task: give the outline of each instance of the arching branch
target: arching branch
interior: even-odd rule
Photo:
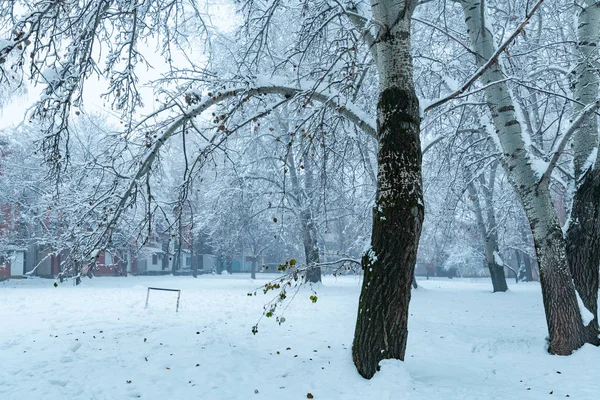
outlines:
[[[183,115],[176,119],[156,141],[151,150],[140,165],[127,188],[120,197],[115,213],[105,226],[101,234],[94,243],[93,249],[102,247],[104,242],[110,235],[113,228],[120,219],[127,205],[130,200],[139,181],[150,173],[162,147],[173,136],[177,134],[185,123],[200,115],[211,107],[238,96],[248,98],[261,95],[279,95],[291,100],[292,98],[303,95],[321,103],[325,106],[335,110],[369,136],[376,137],[376,129],[372,120],[366,116],[356,107],[351,103],[343,103],[337,100],[340,96],[328,90],[320,92],[313,89],[307,90],[296,87],[278,84],[264,84],[247,87],[235,88],[218,93],[202,102],[185,110]],[[224,131],[212,137],[209,143],[202,151],[200,155],[207,154],[222,143],[227,137],[230,132]]]

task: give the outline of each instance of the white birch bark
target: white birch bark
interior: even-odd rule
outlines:
[[[593,0],[585,0],[582,9],[578,14],[577,25],[577,32],[578,36],[577,53],[579,57],[575,70],[574,97],[578,102],[573,104],[573,115],[578,115],[586,106],[594,103],[598,97],[600,88],[598,72],[600,65],[598,46],[600,39],[600,3]],[[596,160],[592,153],[598,149],[598,118],[593,115],[584,121],[574,133],[572,145],[573,149],[575,179],[579,181],[587,168],[598,168]]]
[[[497,137],[502,149],[502,163],[510,178],[512,184],[523,205],[532,231],[540,268],[540,278],[549,334],[549,352],[557,354],[569,354],[583,344],[583,325],[579,314],[575,288],[568,265],[565,240],[551,201],[549,189],[549,177],[543,172],[535,171],[531,164],[532,156],[526,147],[515,111],[515,106],[506,82],[502,82],[504,76],[500,63],[496,62],[487,69],[482,77],[482,83],[486,86],[485,93],[488,106],[491,112]],[[496,52],[493,36],[485,22],[485,14],[481,0],[461,0],[470,39],[479,67],[483,66]]]

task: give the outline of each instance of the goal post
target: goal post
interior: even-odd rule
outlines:
[[[179,289],[158,288],[154,287],[148,287],[147,291],[147,295],[145,305],[145,310],[148,306],[150,291],[153,290],[162,291],[173,292],[177,292],[177,296],[176,311],[177,313],[179,307],[181,290]]]

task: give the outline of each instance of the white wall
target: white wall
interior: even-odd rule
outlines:
[[[23,276],[24,272],[25,252],[21,250],[16,250],[18,251],[14,251],[10,257],[11,267],[11,271],[10,276]]]

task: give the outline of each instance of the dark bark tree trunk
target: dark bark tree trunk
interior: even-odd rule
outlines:
[[[516,249],[514,249],[514,254],[516,262],[516,269],[518,274],[517,281],[518,282],[519,280],[524,281],[525,279],[525,273],[522,261],[522,259],[520,251]]]
[[[360,375],[368,379],[376,373],[380,361],[384,359],[395,359],[404,360],[408,331],[408,313],[418,245],[424,216],[421,165],[420,120],[418,100],[412,78],[412,62],[410,44],[410,19],[416,3],[387,3],[387,9],[380,3],[373,5],[374,18],[390,28],[382,28],[377,42],[378,66],[380,77],[380,89],[377,107],[377,135],[379,144],[377,192],[373,216],[371,248],[362,258],[364,274],[352,351],[355,365]]]
[[[484,175],[480,175],[481,188],[483,192],[486,205],[487,217],[487,228],[485,234],[486,255],[488,267],[491,277],[493,288],[493,292],[504,292],[508,290],[505,273],[504,265],[500,265],[501,260],[496,260],[499,256],[498,231],[498,227],[496,219],[496,212],[493,200],[494,196],[494,188],[496,177],[496,173],[498,166],[498,162],[494,162],[490,168],[489,180],[486,183]]]
[[[161,270],[164,271],[169,269],[169,265],[170,251],[171,245],[170,247],[171,240],[169,234],[169,239],[167,239],[166,243],[164,240],[161,247],[163,251],[161,260]]]
[[[504,267],[499,265],[495,263],[488,263],[488,269],[489,269],[493,287],[493,292],[504,292],[508,290],[505,274]]]
[[[195,278],[197,278],[198,274],[198,268],[195,255],[192,255],[191,261],[192,265],[191,266],[192,272],[192,276]]]
[[[486,255],[487,265],[489,270],[493,288],[493,292],[504,292],[508,290],[506,279],[504,266],[499,264],[496,260],[496,255],[498,254],[498,250],[496,238],[495,234],[490,234],[486,239]]]
[[[517,251],[522,261],[524,270],[524,277],[520,280],[530,282],[534,280],[533,273],[532,260],[528,253],[520,251]],[[529,238],[525,230],[522,230],[522,239],[523,243],[529,243]]]
[[[252,258],[252,264],[251,275],[251,279],[256,279],[256,274],[257,260],[256,258]]]
[[[598,337],[599,332],[598,317],[598,300],[600,252],[600,175],[596,170],[589,170],[575,194],[571,216],[572,221],[567,230],[567,255],[575,286],[584,305],[595,317],[585,328],[586,341],[595,345],[600,345]]]
[[[523,256],[523,260],[525,271],[525,281],[526,281],[530,282],[534,280],[533,275],[532,261],[530,256],[528,254],[524,254]]]
[[[184,231],[183,220],[183,213],[179,218],[178,240],[177,243],[177,255],[176,264],[174,265],[174,269],[180,272],[185,265],[185,258],[182,262],[182,256],[184,243],[183,236]]]
[[[418,100],[413,92],[390,87],[381,93],[378,105],[378,119],[380,140],[377,199],[373,214],[372,248],[363,258],[364,279],[359,304],[358,316],[353,347],[353,360],[360,374],[366,378],[371,378],[377,370],[379,361],[390,358],[404,359],[407,338],[408,311],[418,244],[422,226],[424,212],[421,183],[421,152],[419,134]]]
[[[565,268],[567,264],[566,247],[562,231],[556,222],[543,237],[536,237],[534,228],[534,241],[540,269],[540,277],[544,307],[545,307],[549,336],[548,349],[550,353],[560,355],[568,355],[585,344],[587,339],[584,329],[573,282],[569,269]]]
[[[182,250],[183,244],[183,229],[182,218],[181,214],[179,218],[178,229],[178,235],[176,245],[177,247],[173,256],[172,269],[172,273],[174,274],[178,271],[180,271],[182,266],[181,261]]]
[[[192,276],[197,279],[198,264],[197,259],[197,252],[195,246],[194,240],[194,236],[193,231],[190,236],[190,256],[191,256],[190,260],[191,264]],[[193,218],[192,220],[192,228],[193,226]]]
[[[305,281],[309,283],[316,283],[321,282],[322,278],[321,277],[321,268],[319,267],[312,267],[314,268],[309,268],[306,273]]]

